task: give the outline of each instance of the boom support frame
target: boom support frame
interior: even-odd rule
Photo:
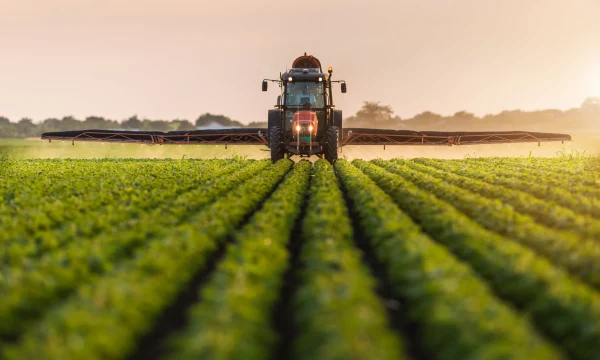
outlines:
[[[571,141],[571,135],[561,134],[518,131],[492,132],[450,132],[395,130],[356,128],[345,128],[339,146],[358,145],[427,145],[441,146],[514,143],[535,143],[563,141]],[[79,141],[129,143],[138,143],[150,145],[260,145],[269,146],[267,128],[237,128],[233,129],[157,132],[106,130],[89,130],[42,133],[42,139],[50,141],[54,140]]]

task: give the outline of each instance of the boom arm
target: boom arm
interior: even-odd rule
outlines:
[[[349,145],[456,145],[515,143],[538,142],[536,143],[555,141],[571,141],[571,136],[566,134],[545,133],[521,131],[481,132],[449,132],[427,131],[394,130],[378,129],[354,128],[345,128],[341,144],[342,146]]]
[[[358,128],[345,128],[340,146],[353,145],[444,145],[449,146],[458,145],[514,143],[536,143],[558,141],[571,141],[571,136],[566,134],[545,133],[521,131],[485,132],[448,132],[396,130]],[[187,145],[213,144],[260,145],[268,145],[268,131],[264,128],[237,128],[233,129],[225,129],[163,132],[145,131],[84,130],[78,131],[51,132],[42,134],[43,140],[89,141],[101,142],[138,143],[152,145],[174,144]]]
[[[50,141],[55,140],[80,141],[105,142],[130,143],[138,143],[151,145],[176,144],[182,145],[223,144],[267,145],[267,129],[257,128],[242,128],[240,129],[223,129],[184,131],[158,132],[132,131],[98,130],[91,130],[52,132],[42,134],[42,139]]]

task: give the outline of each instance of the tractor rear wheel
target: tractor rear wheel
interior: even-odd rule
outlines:
[[[339,128],[336,126],[330,126],[327,130],[326,136],[325,157],[329,162],[333,164],[338,158]]]
[[[277,162],[279,160],[284,158],[283,136],[283,132],[281,128],[282,127],[274,126],[269,129],[269,138],[271,155],[271,159],[273,163]]]

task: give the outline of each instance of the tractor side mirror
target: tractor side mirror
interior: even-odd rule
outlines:
[[[280,106],[281,104],[281,96],[280,94],[277,98],[277,106]]]
[[[262,84],[262,91],[267,91],[268,89],[268,85],[267,81],[263,81]]]
[[[347,88],[346,83],[341,83],[341,91],[342,93],[346,93],[347,92]]]

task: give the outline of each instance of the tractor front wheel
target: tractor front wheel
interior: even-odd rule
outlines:
[[[282,127],[274,126],[269,129],[269,139],[271,155],[271,159],[273,163],[277,162],[279,160],[284,158],[283,136],[283,132],[281,128]]]
[[[326,138],[327,143],[325,147],[325,157],[329,162],[333,164],[338,158],[339,127],[335,126],[331,126],[327,129]]]

